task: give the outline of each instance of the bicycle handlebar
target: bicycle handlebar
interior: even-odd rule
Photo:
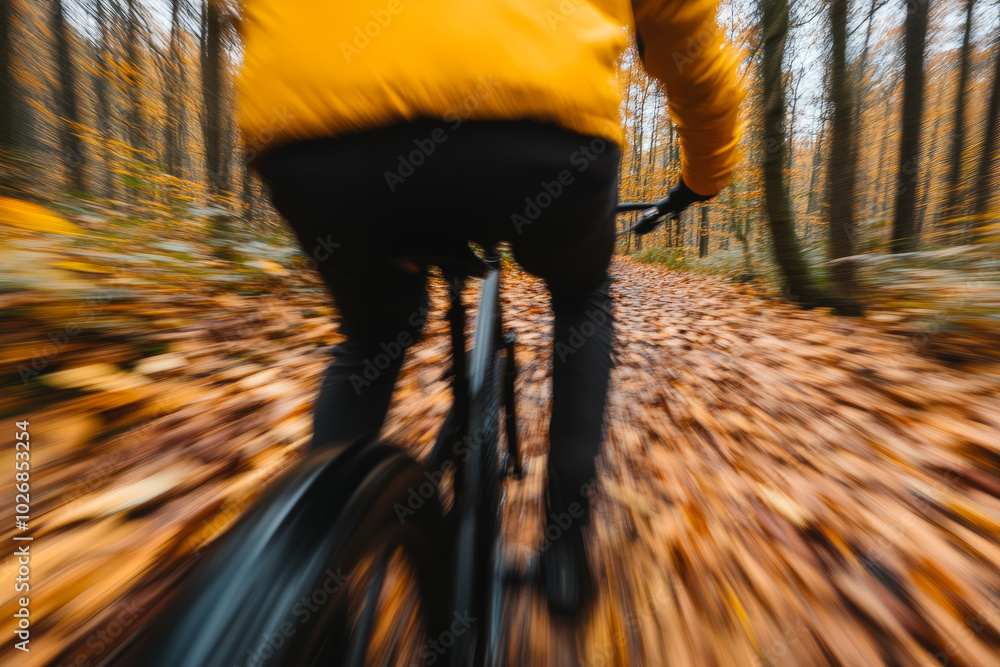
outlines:
[[[652,221],[651,227],[640,233],[647,233],[657,227],[662,220],[668,217],[672,218],[676,217],[670,202],[670,195],[659,201],[650,203],[642,202],[619,202],[616,207],[616,213],[621,213],[635,211],[643,211],[640,219],[630,228],[616,234],[620,236],[637,231],[637,228]]]
[[[655,202],[619,202],[616,206],[616,213],[621,213],[642,210],[646,210],[652,208],[658,208],[658,204]]]

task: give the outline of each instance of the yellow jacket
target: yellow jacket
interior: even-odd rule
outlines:
[[[687,185],[700,194],[713,195],[725,187],[738,159],[738,107],[743,95],[736,81],[736,63],[715,21],[717,0],[517,0],[246,0],[241,29],[246,52],[238,81],[240,125],[252,154],[288,141],[338,135],[418,118],[441,118],[456,127],[468,119],[536,119],[582,133],[625,142],[618,116],[621,98],[615,78],[615,64],[626,45],[625,25],[637,25],[647,70],[665,84],[671,116],[678,126],[682,144],[682,175]]]

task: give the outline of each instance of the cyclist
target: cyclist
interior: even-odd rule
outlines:
[[[485,246],[508,240],[519,265],[547,282],[554,318],[546,545],[542,560],[546,594],[551,611],[575,615],[592,602],[594,587],[586,557],[584,530],[589,521],[589,496],[602,437],[613,340],[609,269],[614,244],[618,170],[624,134],[619,122],[620,97],[614,67],[628,41],[623,26],[635,25],[640,54],[648,71],[664,84],[681,142],[682,179],[671,191],[675,212],[717,194],[727,183],[737,161],[739,91],[735,61],[717,25],[715,0],[452,0],[298,0],[246,0],[241,30],[246,50],[238,85],[241,128],[255,166],[269,187],[275,207],[290,222],[304,251],[313,258],[335,301],[345,341],[336,346],[315,406],[313,447],[342,447],[380,431],[405,351],[418,337],[427,314],[426,271],[397,261],[399,256],[436,255],[467,239]]]

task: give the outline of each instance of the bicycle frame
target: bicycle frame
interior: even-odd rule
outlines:
[[[486,271],[482,287],[471,357],[465,354],[466,308],[460,297],[468,277],[464,273],[445,271],[445,277],[449,287],[449,308],[447,316],[450,327],[450,343],[452,351],[453,375],[451,388],[453,399],[453,408],[435,443],[428,461],[430,466],[456,457],[448,449],[454,435],[449,428],[468,427],[476,417],[469,413],[470,408],[482,394],[487,357],[495,348],[495,341],[501,341],[506,354],[504,385],[516,371],[513,357],[514,335],[503,333],[500,305],[500,257],[493,249],[486,251],[483,261]],[[508,454],[513,464],[512,470],[516,472],[521,469],[515,428],[516,418],[513,406],[513,396],[505,396],[505,434],[507,438]],[[461,437],[469,436],[469,432],[462,432]]]
[[[517,439],[513,393],[515,372],[514,337],[503,333],[500,303],[500,258],[495,249],[487,249],[482,260],[486,269],[482,284],[471,353],[466,353],[466,309],[461,296],[470,273],[461,269],[442,268],[448,283],[450,304],[448,314],[452,352],[452,384],[453,405],[425,466],[432,471],[442,471],[450,462],[454,471],[454,504],[448,515],[453,527],[455,573],[451,607],[459,614],[468,612],[478,620],[487,615],[487,621],[477,623],[477,628],[456,639],[451,655],[451,664],[464,666],[470,664],[483,665],[497,647],[502,600],[487,599],[503,584],[488,568],[494,564],[493,541],[499,528],[499,518],[486,515],[502,501],[502,478],[509,474],[520,475],[521,467]],[[504,403],[505,423],[492,425],[489,421],[498,415],[486,405],[495,382],[503,382],[502,396],[495,397]],[[490,363],[497,363],[501,348],[505,357],[501,377],[490,378]],[[506,450],[499,461],[493,456],[499,452],[499,431],[505,431]],[[500,373],[501,369],[495,366],[492,373]]]

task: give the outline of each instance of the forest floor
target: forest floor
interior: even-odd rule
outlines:
[[[824,311],[805,312],[716,278],[615,260],[616,360],[591,546],[601,592],[591,623],[575,628],[578,665],[813,666],[1000,665],[1000,362],[976,355],[946,364],[894,329],[894,318],[841,318]],[[13,236],[2,242],[22,252],[3,272],[0,374],[7,382],[0,403],[0,429],[13,434],[16,421],[31,421],[32,653],[17,655],[16,665],[92,665],[140,624],[181,574],[277,473],[297,460],[309,435],[309,408],[337,331],[322,293],[268,259],[231,286],[232,266],[192,259],[182,242],[154,253],[119,253]],[[514,558],[539,548],[550,384],[550,313],[541,283],[515,270],[505,277],[505,313],[518,338],[518,415],[528,474],[510,489],[510,551]],[[407,358],[384,436],[426,454],[448,406],[443,292],[437,285],[428,333]],[[512,664],[564,665],[569,657],[536,594],[514,596],[507,609]],[[10,586],[0,596],[0,634],[11,637],[16,598]],[[5,558],[0,575],[13,582],[17,559]],[[8,446],[0,455],[5,470],[13,470],[14,452]],[[15,665],[9,641],[0,662]],[[3,500],[14,505],[14,490],[4,484]],[[10,543],[15,531],[4,527],[0,538]]]

